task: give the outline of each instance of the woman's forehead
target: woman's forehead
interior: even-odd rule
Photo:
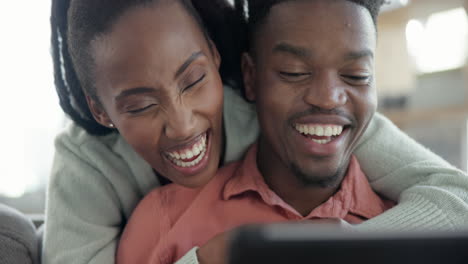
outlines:
[[[196,22],[180,4],[166,4],[152,7],[141,7],[130,11],[119,19],[111,32],[96,39],[92,45],[94,54],[97,61],[101,60],[113,64],[125,63],[137,59],[143,61],[158,58],[160,64],[168,64],[180,57],[185,57],[196,51],[203,49],[207,46],[206,40],[202,31]]]
[[[92,45],[96,66],[97,80],[104,76],[109,81],[122,83],[118,80],[131,80],[136,78],[146,80],[148,76],[156,76],[160,79],[171,78],[183,62],[194,53],[199,52],[209,55],[207,42],[197,23],[180,4],[167,4],[153,7],[140,8],[132,10],[120,18],[110,33],[95,40]]]

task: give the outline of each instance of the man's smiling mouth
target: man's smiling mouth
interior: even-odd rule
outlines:
[[[324,145],[329,143],[335,138],[341,135],[345,127],[340,125],[334,125],[312,124],[294,124],[294,127],[299,133],[315,142],[316,143]]]

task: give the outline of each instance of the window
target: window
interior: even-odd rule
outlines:
[[[6,203],[30,213],[42,213],[41,208],[22,209],[19,201],[26,196],[30,200],[40,196],[42,208],[45,187],[50,170],[54,151],[53,140],[63,126],[64,116],[59,106],[53,80],[52,60],[50,54],[50,1],[30,1],[3,1],[0,5],[0,32],[2,32],[2,43],[0,47],[0,77],[2,96],[0,107],[1,132],[0,143],[0,202]]]
[[[419,20],[412,20],[407,23],[406,33],[408,50],[414,61],[416,68],[419,73],[429,73],[455,69],[462,67],[465,63],[467,55],[467,48],[468,22],[466,13],[464,8],[459,8],[433,14],[428,18],[426,24]]]

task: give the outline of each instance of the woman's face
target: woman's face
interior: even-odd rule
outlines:
[[[126,140],[157,172],[176,183],[188,187],[198,187],[209,181],[215,174],[219,164],[222,135],[222,114],[223,92],[222,84],[218,70],[220,62],[219,55],[215,48],[211,48],[194,18],[176,1],[166,1],[166,3],[135,8],[128,11],[115,23],[111,32],[93,41],[91,48],[95,62],[95,76],[97,92],[101,105],[88,99],[89,103],[96,120],[107,127],[112,123]]]

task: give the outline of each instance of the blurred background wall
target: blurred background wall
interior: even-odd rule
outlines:
[[[395,9],[382,13],[379,22],[379,39],[377,57],[377,84],[379,96],[379,110],[391,119],[402,129],[414,138],[459,168],[467,171],[467,115],[468,111],[467,96],[467,90],[468,70],[466,65],[468,26],[467,17],[465,9],[468,5],[468,0],[408,0],[392,1]]]
[[[467,165],[468,67],[466,66],[468,25],[466,11],[468,0],[392,0],[383,10],[379,23],[379,39],[377,55],[377,82],[379,97],[379,111],[386,115],[411,136],[454,165],[466,171]],[[40,215],[44,213],[46,186],[53,157],[53,139],[63,128],[66,122],[58,103],[53,84],[52,67],[49,48],[50,33],[49,24],[50,0],[27,0],[23,1],[1,1],[0,6],[0,31],[3,35],[0,47],[0,74],[2,97],[0,116],[2,121],[0,143],[0,202],[13,206],[28,214]]]

